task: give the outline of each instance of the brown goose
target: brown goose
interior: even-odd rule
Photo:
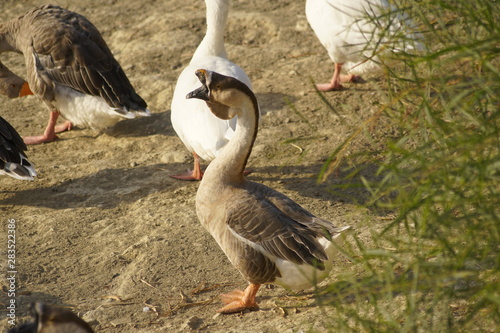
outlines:
[[[28,83],[23,79],[12,72],[0,61],[0,94],[7,96],[9,98],[15,98],[33,94],[30,89]]]
[[[50,307],[41,303],[33,303],[30,310],[33,320],[33,321],[10,329],[7,333],[85,333],[94,333],[93,329],[83,320],[71,311],[62,308]]]
[[[32,163],[28,160],[26,154],[23,152],[28,149],[22,139],[14,128],[4,119],[0,116],[0,174],[5,174],[17,179],[26,180],[33,180],[33,177],[37,175]]]
[[[149,115],[146,103],[135,91],[121,67],[112,54],[96,27],[83,16],[57,6],[45,5],[31,10],[10,21],[0,24],[0,53],[8,51],[18,52],[24,54],[27,70],[27,80],[33,93],[45,103],[51,112],[49,123],[43,135],[25,138],[26,144],[35,144],[51,141],[57,138],[55,133],[70,129],[72,125],[102,129],[110,126],[123,118],[133,118],[137,115]],[[69,121],[61,126],[55,127],[59,113]]]
[[[247,85],[236,79],[206,70],[197,70],[196,74],[203,85],[187,95],[187,98],[197,98],[205,101],[213,114],[222,119],[230,119],[238,115],[238,120],[234,136],[206,170],[197,192],[196,207],[198,217],[202,225],[210,232],[231,262],[249,283],[245,291],[237,290],[231,293],[221,295],[223,302],[227,304],[219,312],[228,313],[257,308],[255,296],[261,284],[273,283],[292,289],[307,289],[328,275],[332,267],[336,248],[332,241],[340,242],[343,238],[338,236],[351,227],[336,227],[328,221],[316,217],[284,195],[264,185],[246,180],[243,172],[254,143],[258,129],[259,109],[255,96]]]

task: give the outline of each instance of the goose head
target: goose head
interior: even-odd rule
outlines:
[[[69,332],[78,333],[93,333],[92,328],[87,323],[72,312],[68,310],[54,307],[50,307],[44,304],[38,302],[31,305],[30,310],[33,319],[34,320],[11,329],[6,333],[65,333]]]
[[[11,71],[4,65],[0,61],[0,94],[8,97],[9,98],[13,98],[22,97],[28,95],[33,94],[29,88],[28,83],[20,77],[15,74]]]
[[[209,70],[199,69],[195,73],[202,84],[201,87],[187,94],[186,99],[195,98],[205,101],[207,105],[215,116],[224,120],[228,120],[242,113],[242,107],[249,98],[254,101],[255,97],[252,91],[242,82],[235,78],[223,75]]]

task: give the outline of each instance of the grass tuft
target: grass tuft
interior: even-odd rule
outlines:
[[[423,35],[427,49],[419,53],[398,52],[379,56],[385,75],[387,102],[380,107],[378,114],[359,126],[345,142],[335,149],[325,164],[318,179],[325,180],[340,164],[340,160],[349,160],[349,166],[359,162],[377,164],[378,170],[375,179],[360,178],[351,186],[359,186],[360,179],[371,196],[365,204],[371,211],[389,213],[393,218],[367,222],[363,227],[369,231],[370,238],[355,236],[347,245],[346,251],[353,262],[353,271],[362,273],[342,276],[340,281],[323,291],[318,297],[336,313],[332,330],[345,332],[468,331],[495,331],[500,323],[500,132],[500,13],[497,1],[491,0],[423,0],[396,4],[412,18]],[[365,141],[367,148],[350,155],[344,154],[344,147],[353,140]],[[380,140],[384,133],[393,133]]]

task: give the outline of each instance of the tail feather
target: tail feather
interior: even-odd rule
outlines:
[[[22,139],[15,129],[4,119],[0,116],[0,175],[5,174],[17,179],[24,180],[33,180],[37,174],[32,163],[28,159],[24,152],[27,148]]]
[[[4,174],[20,180],[34,180],[34,178],[38,175],[32,165],[21,165],[16,163],[8,162],[6,162],[4,168],[0,170],[0,174]],[[26,159],[23,160],[27,161]]]

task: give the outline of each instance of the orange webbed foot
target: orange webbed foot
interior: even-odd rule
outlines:
[[[316,87],[318,91],[326,92],[331,91],[341,90],[344,87],[339,83],[324,83],[322,84],[317,84]]]
[[[59,138],[54,134],[53,136],[51,135],[47,135],[43,134],[45,135],[34,136],[24,137],[23,140],[26,145],[32,145],[46,143],[54,141]]]
[[[198,155],[194,152],[193,153],[194,161],[194,165],[193,170],[189,170],[185,173],[174,175],[170,175],[171,178],[182,180],[195,181],[200,181],[202,178],[204,173],[201,169],[201,167]]]
[[[244,293],[242,290],[236,289],[235,290],[229,293],[224,294],[220,294],[221,301],[226,304],[230,304],[231,303],[237,299],[239,300],[243,297]]]
[[[361,76],[353,74],[343,75],[344,74],[340,75],[340,82],[345,82],[358,83],[362,83],[366,82]]]
[[[259,307],[255,300],[255,297],[260,285],[256,284],[250,284],[244,291],[238,290],[234,290],[233,292],[225,294],[221,294],[220,296],[223,303],[228,304],[217,311],[217,312],[225,314],[235,313],[240,312],[247,309],[250,310],[258,310]]]
[[[199,173],[194,170],[189,170],[185,173],[173,175],[170,175],[171,178],[182,180],[195,181],[199,181],[201,180],[203,176],[203,173],[200,169]]]
[[[62,132],[71,130],[73,128],[73,124],[69,121],[65,121],[63,124],[57,125],[56,125],[54,129],[55,133],[60,133]]]

